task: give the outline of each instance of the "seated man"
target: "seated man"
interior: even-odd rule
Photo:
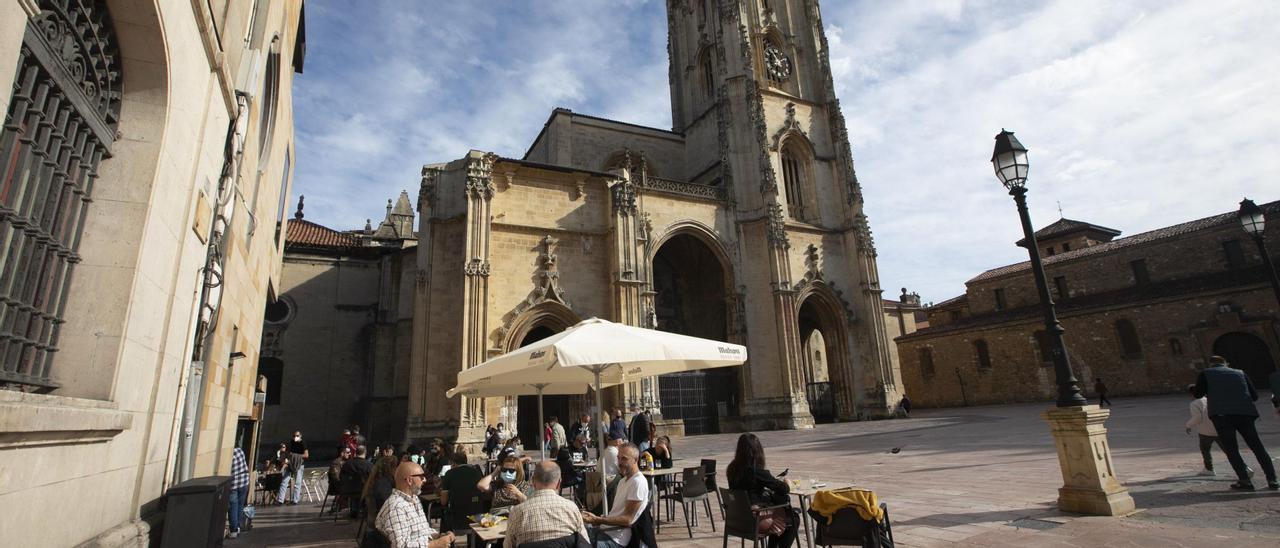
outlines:
[[[455,538],[452,532],[447,532],[435,539],[436,532],[431,528],[418,498],[426,475],[420,465],[412,462],[405,462],[400,464],[395,473],[395,490],[378,512],[375,522],[376,529],[384,534],[393,548],[412,547],[440,548],[450,546]]]
[[[619,471],[618,464],[619,446],[624,443],[624,438],[611,433],[608,439],[607,446],[602,454],[603,463],[599,463],[604,474],[609,480],[618,475]]]
[[[558,539],[574,534],[581,535],[584,542],[589,539],[582,517],[575,504],[559,495],[561,474],[560,467],[550,461],[541,461],[534,469],[532,481],[535,492],[524,502],[512,507],[510,512],[504,546],[515,548],[524,543]]]
[[[372,471],[372,466],[367,459],[367,448],[361,444],[357,449],[355,454],[356,458],[350,459],[343,463],[340,473],[340,493],[347,498],[350,505],[350,516],[356,519],[359,515],[359,511],[363,504],[361,497],[362,490]]]
[[[594,543],[597,548],[623,548],[630,542],[632,533],[630,527],[638,520],[649,500],[648,482],[639,470],[638,463],[639,451],[637,445],[627,443],[617,450],[617,465],[619,473],[623,478],[616,491],[606,516],[598,516],[586,511],[582,512],[583,521],[588,524],[610,526],[606,529],[599,529]]]
[[[475,486],[483,474],[477,467],[468,465],[466,454],[456,453],[451,456],[452,467],[440,480],[440,504],[443,509],[442,524],[442,529],[451,530],[456,527],[465,528],[467,521],[467,515],[476,509],[468,501],[458,500],[462,496],[472,496],[476,493]]]
[[[587,438],[583,436],[573,438],[571,446],[569,449],[572,462],[576,463],[587,462],[589,459],[589,455],[587,447]]]

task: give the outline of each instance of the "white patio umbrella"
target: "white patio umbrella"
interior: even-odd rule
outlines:
[[[458,390],[486,384],[521,384],[533,379],[549,385],[565,383],[591,383],[595,388],[596,409],[602,409],[601,391],[603,387],[660,375],[743,364],[747,358],[746,348],[740,345],[613,323],[602,319],[592,318],[581,322],[565,331],[490,360],[458,373]],[[601,444],[597,448],[597,461],[602,463]],[[607,486],[602,473],[602,493],[607,493]],[[608,512],[607,495],[603,505]]]
[[[593,386],[583,382],[553,384],[540,382],[531,378],[528,382],[517,384],[496,384],[489,378],[484,378],[468,386],[460,385],[446,392],[446,396],[451,398],[459,394],[471,397],[502,397],[511,396],[534,395],[538,396],[538,417],[544,417],[543,400],[543,395],[579,395],[587,393]],[[539,434],[539,449],[543,459],[546,459],[545,437]]]

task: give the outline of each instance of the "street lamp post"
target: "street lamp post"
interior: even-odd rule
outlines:
[[[1251,200],[1246,198],[1240,202],[1238,217],[1245,232],[1253,239],[1259,250],[1264,265],[1268,274],[1269,280],[1278,302],[1280,304],[1280,278],[1266,248],[1264,239],[1265,221],[1264,211]]]
[[[991,160],[997,176],[1016,202],[1044,317],[1045,328],[1054,362],[1058,392],[1056,406],[1043,412],[1042,417],[1050,426],[1054,439],[1064,485],[1059,490],[1058,504],[1061,511],[1111,516],[1128,514],[1135,509],[1135,502],[1115,475],[1104,423],[1111,411],[1087,404],[1081,393],[1069,365],[1069,357],[1062,338],[1064,330],[1057,318],[1053,301],[1049,292],[1044,271],[1026,203],[1026,183],[1029,167],[1026,148],[1006,129],[996,136],[996,144]]]
[[[1057,407],[1075,407],[1087,404],[1079,389],[1077,380],[1070,367],[1068,353],[1063,340],[1064,329],[1057,318],[1054,303],[1048,288],[1044,270],[1026,203],[1026,180],[1029,168],[1026,149],[1011,132],[1004,130],[996,137],[996,143],[991,162],[998,177],[1016,202],[1033,273],[1042,308],[1046,332],[1054,364],[1058,390]]]

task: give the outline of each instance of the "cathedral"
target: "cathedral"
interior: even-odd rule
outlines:
[[[901,396],[901,379],[890,337],[902,332],[882,299],[875,249],[853,163],[847,129],[833,85],[826,41],[817,0],[668,0],[672,129],[658,129],[555,108],[522,157],[510,158],[479,150],[423,167],[416,205],[417,231],[348,231],[317,238],[318,224],[289,221],[283,302],[291,303],[291,270],[305,251],[314,270],[316,254],[348,257],[364,253],[374,288],[325,289],[319,299],[341,299],[356,292],[368,295],[315,307],[359,316],[361,351],[350,353],[363,369],[346,376],[363,384],[324,397],[352,400],[343,425],[372,420],[370,439],[394,437],[407,444],[438,436],[474,443],[491,423],[513,424],[536,444],[539,421],[535,398],[446,398],[460,371],[593,317],[745,345],[750,357],[744,366],[668,376],[606,390],[606,407],[650,410],[665,431],[680,434],[809,427],[822,420],[856,420],[889,416]],[[292,352],[308,352],[310,335],[291,329],[283,336],[263,335],[275,348],[263,351],[289,367]],[[546,397],[546,413],[567,422],[591,410],[589,396]],[[382,226],[402,226],[407,213],[403,196]],[[266,432],[305,428],[301,416],[273,428],[269,406]],[[283,405],[295,380],[285,374]],[[336,437],[330,424],[318,438]],[[299,245],[305,227],[309,245]]]

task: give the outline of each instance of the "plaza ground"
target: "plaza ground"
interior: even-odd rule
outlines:
[[[889,507],[895,539],[900,546],[1196,546],[1225,542],[1232,546],[1280,546],[1280,491],[1267,490],[1260,469],[1254,483],[1262,487],[1252,494],[1228,490],[1232,475],[1224,456],[1215,448],[1216,477],[1196,476],[1201,467],[1195,436],[1183,434],[1189,397],[1116,398],[1108,426],[1116,472],[1137,503],[1138,512],[1123,518],[1087,517],[1057,512],[1054,499],[1061,480],[1056,454],[1046,425],[1038,415],[1051,404],[1026,404],[917,411],[911,419],[822,425],[809,431],[759,432],[772,472],[790,468],[789,478],[816,478],[833,486],[848,484],[873,489]],[[227,546],[353,546],[354,523],[317,518],[319,503],[261,509],[254,529]],[[720,469],[730,461],[737,434],[723,434],[676,439],[673,443],[677,459],[709,457],[718,459]],[[721,547],[723,538],[703,519],[690,540],[678,509],[675,524],[664,525],[658,541],[663,545]],[[1264,398],[1260,398],[1258,430],[1273,457],[1280,457],[1280,421]],[[1251,453],[1244,449],[1245,460],[1258,469]]]

